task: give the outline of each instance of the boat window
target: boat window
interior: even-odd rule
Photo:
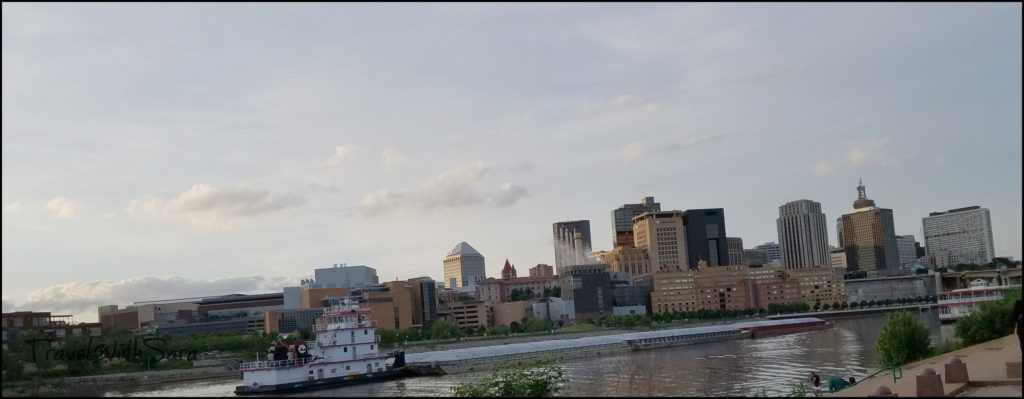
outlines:
[[[375,348],[374,347],[371,343],[370,348],[371,350]]]
[[[345,366],[346,370],[350,370],[350,366],[347,365]]]
[[[334,369],[332,369],[331,372],[333,374],[335,374],[337,370],[336,368]]]
[[[349,348],[345,347],[344,347],[343,351],[346,352],[347,352],[347,349]]]
[[[364,335],[368,335],[368,330],[364,330]]]

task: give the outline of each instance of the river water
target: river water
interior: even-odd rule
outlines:
[[[732,396],[751,395],[764,387],[770,394],[787,392],[815,372],[825,381],[831,375],[862,378],[878,369],[878,355],[875,349],[877,338],[885,319],[885,313],[830,320],[835,324],[832,329],[758,339],[746,339],[634,352],[624,352],[562,362],[569,381],[559,395],[564,396]],[[414,377],[391,381],[339,388],[301,392],[300,396],[450,396],[452,387],[462,382],[475,380],[487,372],[472,372],[438,377]],[[218,380],[176,383],[142,389],[106,392],[106,396],[233,396],[233,389],[241,380]],[[930,330],[933,344],[955,341],[953,325],[940,325],[936,312],[919,312],[916,317]]]

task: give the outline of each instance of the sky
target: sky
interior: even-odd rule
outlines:
[[[550,224],[566,220],[590,219],[594,250],[612,249],[611,210],[653,195],[664,209],[725,208],[727,235],[742,238],[747,248],[777,239],[778,206],[796,199],[820,201],[834,245],[836,218],[851,210],[860,177],[877,205],[894,210],[896,232],[921,238],[921,218],[932,212],[974,205],[990,208],[996,253],[1021,259],[1022,179],[1021,3],[859,4],[284,4],[2,4],[2,265],[3,311],[28,310],[75,314],[77,321],[95,321],[97,305],[222,294],[272,292],[312,276],[313,269],[339,263],[376,267],[381,281],[427,276],[440,280],[444,255],[463,240],[485,255],[488,276],[498,276],[506,257],[523,273],[538,263],[555,264]]]

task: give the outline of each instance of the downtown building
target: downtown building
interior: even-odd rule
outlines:
[[[795,269],[749,267],[745,266],[709,267],[702,261],[696,270],[654,274],[651,301],[652,310],[655,314],[669,312],[726,309],[730,310],[763,309],[772,304],[782,304],[801,302],[809,305],[842,303],[846,296],[842,269],[827,267],[811,267]]]
[[[607,264],[612,272],[621,272],[626,273],[630,276],[638,276],[647,275],[652,273],[651,262],[649,248],[639,248],[631,246],[620,246],[611,251],[602,251],[600,254],[600,262]]]
[[[556,274],[562,275],[561,268],[566,266],[586,263],[592,247],[591,240],[590,224],[588,220],[557,222],[552,224]]]
[[[729,260],[724,214],[724,209],[720,208],[712,209],[691,209],[682,212],[682,222],[684,229],[686,252],[686,268],[696,269],[699,262],[703,260],[711,267],[721,266],[727,264]]]
[[[728,265],[747,265],[745,255],[742,238],[736,237],[727,237],[726,241],[727,243]]]
[[[443,270],[445,287],[449,289],[470,291],[474,289],[475,284],[486,279],[485,262],[485,257],[466,242],[460,242],[447,254],[443,261]]]
[[[641,214],[647,212],[658,212],[661,210],[660,203],[654,202],[654,197],[644,197],[639,204],[624,204],[623,206],[612,211],[612,225],[614,230],[613,241],[613,248],[624,246],[634,246],[633,228],[634,226],[633,218]]]
[[[550,293],[556,287],[560,287],[560,283],[556,276],[540,277],[517,277],[514,266],[506,260],[501,279],[489,278],[477,284],[476,297],[492,305],[512,301],[512,293],[515,291],[519,292],[517,299],[522,300],[543,299],[545,292]]]
[[[933,212],[922,219],[925,247],[927,255],[934,257],[936,266],[940,267],[962,263],[984,264],[992,261],[995,256],[989,209],[976,206],[962,208],[952,209],[945,212]]]
[[[859,276],[874,277],[891,275],[899,273],[899,253],[894,230],[893,213],[891,209],[880,208],[876,206],[874,201],[866,197],[865,188],[861,182],[857,187],[858,196],[853,205],[854,211],[841,217],[841,245],[845,252],[847,260],[847,269],[851,276]]]
[[[898,255],[899,263],[901,268],[907,268],[918,263],[917,248],[917,243],[913,235],[902,235],[896,237],[896,241],[898,250]]]
[[[648,252],[648,258],[651,272],[667,272],[687,270],[687,245],[681,211],[676,210],[672,211],[647,212],[634,217],[635,248]]]
[[[829,266],[831,262],[829,254],[826,216],[821,210],[821,203],[809,200],[804,199],[789,202],[779,207],[779,216],[777,220],[777,225],[780,253],[783,266],[788,269],[807,267]]]

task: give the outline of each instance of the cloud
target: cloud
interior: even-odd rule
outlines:
[[[186,298],[232,294],[247,294],[279,292],[286,286],[298,286],[301,279],[311,277],[302,275],[266,277],[256,276],[218,278],[206,280],[169,276],[146,276],[115,280],[64,283],[28,292],[26,301],[16,302],[11,297],[3,296],[3,311],[21,310],[44,311],[76,315],[76,321],[95,321],[97,317],[97,306],[115,304],[121,306],[136,302],[180,298]]]
[[[516,185],[509,183],[505,183],[500,186],[499,190],[487,197],[486,201],[496,207],[503,207],[510,206],[528,195],[526,188],[521,186]]]
[[[646,145],[642,143],[631,143],[622,148],[619,152],[618,157],[619,161],[630,161],[641,157],[647,154],[648,150]]]
[[[833,170],[833,166],[830,162],[824,161],[818,163],[813,166],[813,174],[818,177],[823,176],[830,174]]]
[[[386,167],[394,167],[405,163],[409,160],[405,155],[398,150],[393,148],[384,148],[381,154],[381,158],[384,163]]]
[[[353,161],[357,155],[357,152],[361,151],[360,147],[353,145],[336,145],[334,153],[323,162],[327,166],[336,166],[349,163]]]
[[[853,142],[847,143],[847,159],[850,164],[854,166],[897,166],[902,163],[902,159],[890,155],[888,150],[889,142],[889,138],[871,138]]]
[[[18,201],[7,205],[3,207],[3,213],[6,214],[12,214],[17,213],[20,209],[20,201]]]
[[[659,145],[655,147],[650,146],[643,142],[637,142],[628,144],[619,151],[617,158],[623,162],[628,162],[645,156],[657,154],[667,154],[687,149],[691,149],[725,140],[729,136],[724,134],[713,134],[708,135],[693,137],[687,140],[685,145],[673,142]]]
[[[728,134],[713,134],[709,135],[705,135],[690,138],[687,142],[689,147],[695,147],[703,145],[710,144],[723,141],[728,138]]]
[[[55,197],[46,204],[45,208],[51,216],[57,219],[65,220],[74,218],[76,216],[77,212],[76,204],[72,201],[64,197]]]
[[[188,219],[195,227],[214,227],[229,228],[237,221],[304,205],[306,201],[303,197],[289,196],[274,196],[267,190],[244,188],[219,187],[208,184],[197,184],[173,199],[167,200],[150,197],[132,200],[127,212],[132,216],[155,217],[174,219]]]
[[[509,207],[527,195],[527,189],[507,182],[492,192],[480,192],[474,189],[472,185],[487,175],[503,169],[479,160],[471,164],[464,165],[436,174],[422,183],[412,187],[393,189],[380,189],[364,195],[357,207],[369,216],[376,216],[389,211],[428,210],[472,207],[485,205],[493,207]],[[520,169],[525,164],[520,164]]]
[[[617,97],[613,101],[603,102],[597,102],[585,104],[582,108],[583,114],[602,114],[622,112],[656,113],[662,109],[661,105],[649,100],[628,94]]]

